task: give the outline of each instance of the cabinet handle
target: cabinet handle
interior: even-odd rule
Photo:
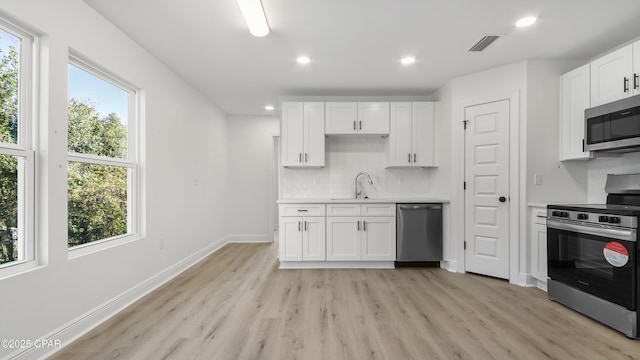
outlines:
[[[623,88],[624,88],[624,92],[627,93],[629,89],[628,86],[628,80],[630,80],[626,77],[624,77]]]
[[[299,209],[296,211],[301,212],[308,212],[308,209]]]
[[[308,153],[305,153],[305,163],[308,162]]]
[[[360,231],[360,221],[357,221],[357,230]]]
[[[408,156],[408,162],[411,163],[411,153],[409,153]]]
[[[299,153],[299,162],[302,163],[302,153]]]
[[[638,82],[639,78],[638,74],[634,73],[634,89],[638,89],[640,86],[640,84]]]
[[[304,221],[304,231],[307,231],[307,221]]]
[[[298,221],[298,231],[301,231],[301,223],[302,222]]]
[[[366,231],[366,221],[363,221],[363,230]]]
[[[362,121],[359,121],[359,130],[362,130]]]
[[[413,159],[414,164],[417,160],[416,153],[414,153],[413,158]]]
[[[353,126],[353,130],[356,130],[356,122],[354,119]]]

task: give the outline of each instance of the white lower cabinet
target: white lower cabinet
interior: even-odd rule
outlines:
[[[279,257],[282,267],[337,267],[379,266],[392,267],[396,257],[396,229],[395,204],[357,204],[294,204],[280,205],[279,234]],[[306,261],[312,265],[302,265]]]
[[[280,261],[322,261],[326,259],[325,242],[325,217],[280,217],[279,228],[280,253],[279,255]]]
[[[396,257],[396,226],[395,217],[362,217],[363,224],[361,234],[361,259],[368,261],[395,261]]]
[[[532,277],[545,284],[546,286],[547,278],[547,239],[546,216],[546,208],[538,207],[531,207],[531,232],[530,236],[531,242],[531,261],[532,267],[531,271]]]
[[[332,261],[357,261],[361,260],[360,218],[356,217],[327,217],[327,231],[326,235],[327,247],[327,260]]]

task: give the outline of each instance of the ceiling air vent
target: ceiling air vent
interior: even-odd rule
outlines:
[[[486,36],[485,36],[472,47],[468,51],[475,52],[479,52],[484,50],[491,44],[500,37],[497,35],[488,35]]]

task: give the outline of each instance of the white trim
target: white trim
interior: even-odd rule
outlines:
[[[282,269],[395,269],[395,261],[319,261],[288,261],[282,262],[281,260],[279,268]]]
[[[72,152],[68,152],[68,162],[81,162],[100,165],[125,167],[130,168],[135,168],[135,162],[123,159],[113,158],[88,154],[84,154]]]
[[[19,350],[9,355],[9,359],[40,359],[49,357],[72,342],[117,314],[135,302],[163,285],[227,244],[227,237],[223,237],[200,250],[119,295],[39,338],[60,340],[63,346],[57,349],[45,348],[31,348]]]
[[[521,158],[521,145],[520,113],[521,109],[520,98],[520,89],[511,93],[493,95],[469,101],[462,101],[457,104],[458,112],[458,118],[452,125],[457,121],[459,125],[458,130],[452,129],[452,144],[464,144],[464,128],[461,122],[465,120],[465,108],[472,106],[505,100],[509,100],[510,121],[509,125],[510,161],[509,178],[510,176],[509,193],[510,198],[509,207],[509,282],[515,284],[519,284],[520,248],[520,201],[521,193],[526,191],[526,187],[520,187],[521,172],[526,170],[526,163]],[[452,211],[451,217],[464,219],[465,209],[465,196],[462,184],[465,178],[465,164],[464,151],[457,148],[458,156],[454,158],[455,151],[452,151],[452,170],[456,168],[455,162],[457,162],[458,171],[453,171],[452,180],[454,187],[451,200],[452,204],[457,199],[459,204],[463,204],[456,212]],[[457,240],[452,243],[457,249],[458,259],[459,263],[458,272],[465,273],[466,265],[464,242],[466,237],[464,225]]]
[[[440,263],[440,267],[450,272],[458,272],[458,265],[457,261],[448,260],[446,261],[441,261]]]
[[[228,243],[270,243],[274,240],[272,235],[227,235]]]
[[[548,292],[547,283],[547,282],[541,280],[537,280],[536,287],[541,290],[547,292]]]
[[[528,287],[536,287],[537,283],[537,279],[533,277],[530,273],[520,273],[519,276],[518,284],[519,286]]]

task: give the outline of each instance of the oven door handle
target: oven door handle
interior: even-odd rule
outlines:
[[[637,242],[636,229],[615,229],[607,227],[599,227],[583,225],[570,224],[552,219],[547,219],[547,227],[555,229],[587,234],[620,240],[633,242]]]

